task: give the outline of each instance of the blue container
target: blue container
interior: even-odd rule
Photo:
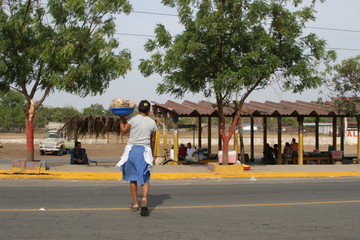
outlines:
[[[111,108],[112,113],[116,115],[128,115],[133,113],[135,109],[135,107],[130,107],[126,108]]]

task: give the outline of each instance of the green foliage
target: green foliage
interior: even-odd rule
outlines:
[[[82,115],[87,116],[91,115],[94,116],[111,116],[113,115],[109,109],[104,109],[104,106],[100,104],[91,104],[91,106],[87,108],[84,108],[82,112]]]
[[[25,99],[22,94],[12,90],[5,93],[1,92],[0,93],[0,123],[24,123],[25,121]],[[10,126],[9,124],[8,127]]]
[[[41,106],[38,110],[36,115],[35,116],[35,121],[36,123],[57,122],[64,122],[70,118],[76,116],[80,116],[81,114],[78,110],[71,106],[63,108],[55,107],[56,108],[49,107],[45,107]]]
[[[131,68],[130,53],[127,49],[119,50],[119,42],[114,38],[115,28],[115,15],[121,13],[129,14],[132,8],[128,0],[99,0],[95,1],[89,0],[48,0],[47,2],[16,0],[1,1],[0,16],[0,90],[15,89],[22,93],[26,101],[26,112],[33,108],[35,112],[51,92],[60,90],[79,95],[83,97],[90,95],[102,94],[108,87],[111,81],[124,76]],[[38,90],[42,90],[40,99],[33,107],[32,102]],[[32,121],[27,121],[27,135],[33,135]],[[34,158],[33,150],[27,156],[27,160],[31,162]],[[28,141],[28,149],[33,149],[33,142]],[[28,120],[32,119],[31,114],[27,114]],[[65,115],[73,114],[72,110]]]
[[[300,1],[284,0],[275,0],[271,1],[259,0],[228,1],[222,0],[215,1],[207,0],[165,0],[161,2],[167,6],[177,9],[180,23],[184,26],[185,30],[179,35],[172,37],[162,24],[157,25],[155,29],[156,38],[147,42],[144,49],[152,54],[149,59],[142,59],[139,68],[145,77],[155,73],[163,75],[163,82],[158,85],[157,92],[161,94],[169,93],[177,97],[182,97],[186,92],[203,93],[207,96],[214,95],[219,103],[238,95],[243,100],[254,90],[271,84],[275,81],[286,90],[300,92],[310,88],[315,88],[320,85],[322,80],[317,71],[317,64],[326,57],[325,42],[314,34],[304,35],[304,24],[315,19],[314,12],[315,0],[307,6]]]
[[[246,99],[254,90],[268,86],[276,81],[285,90],[291,90],[295,93],[310,88],[315,88],[321,84],[322,80],[317,71],[318,63],[326,57],[325,41],[320,39],[314,34],[305,35],[303,30],[307,22],[315,19],[314,14],[314,7],[317,0],[312,0],[308,6],[299,0],[162,0],[163,4],[177,10],[180,24],[184,25],[184,31],[173,38],[163,25],[156,25],[155,31],[156,38],[145,43],[145,50],[152,53],[149,59],[141,59],[139,68],[145,77],[155,73],[163,76],[163,81],[157,86],[157,93],[162,94],[168,93],[178,97],[183,97],[186,92],[202,93],[207,97],[215,95],[221,123],[221,134],[223,141],[224,165],[227,161],[228,143],[235,128],[242,106]],[[234,97],[239,100],[235,101],[236,116],[228,137],[225,133],[225,117],[223,109]]]
[[[56,122],[64,122],[68,120],[70,118],[76,116],[87,116],[91,115],[96,116],[113,116],[111,110],[107,109],[104,108],[103,105],[99,104],[91,104],[91,106],[83,109],[81,113],[76,109],[74,107],[70,106],[64,108],[54,107],[56,108],[50,107],[45,107],[41,105],[40,106],[35,116],[35,122],[37,123]]]
[[[359,109],[358,105],[360,102],[359,96],[360,90],[360,54],[358,56],[344,60],[340,64],[336,64],[328,67],[327,71],[330,75],[329,82],[330,92],[333,94],[334,100],[338,107],[340,112],[355,116],[359,115]]]
[[[102,94],[109,85],[109,82],[122,76],[131,68],[130,55],[128,50],[118,50],[118,42],[114,37],[115,30],[114,15],[123,12],[127,14],[131,11],[131,6],[127,0],[101,0],[97,1],[81,0],[71,0],[67,1],[53,0],[40,4],[36,1],[20,1],[10,0],[1,2],[0,17],[0,85],[4,90],[10,87],[16,88],[23,93],[28,103],[39,89],[44,91],[44,95],[38,103],[37,108],[49,93],[56,90],[62,90],[82,96]]]

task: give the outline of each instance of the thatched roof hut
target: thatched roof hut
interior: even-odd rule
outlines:
[[[65,132],[67,136],[76,138],[80,136],[91,135],[98,137],[100,136],[104,136],[109,133],[119,136],[120,134],[120,116],[76,116],[69,119],[65,124],[59,131]]]
[[[99,136],[103,137],[110,133],[119,136],[121,135],[120,130],[120,116],[93,116],[76,116],[69,119],[65,124],[59,131],[65,132],[66,136],[73,137],[76,139],[79,137],[82,137],[86,135],[96,136],[96,138],[101,137]],[[155,117],[151,118],[158,122],[162,125],[162,120]],[[130,116],[126,116],[125,119],[129,117]]]

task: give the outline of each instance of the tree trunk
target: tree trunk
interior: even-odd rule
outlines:
[[[30,105],[26,110],[26,122],[25,126],[27,139],[27,154],[26,161],[34,161],[34,130],[33,126],[34,114],[34,104],[32,100],[30,100]]]
[[[225,134],[225,117],[222,117],[221,120],[221,134],[223,142],[223,162],[222,164],[224,165],[228,165],[228,150],[229,142],[235,130],[235,127],[237,123],[238,119],[238,117],[235,117],[233,121],[231,129],[228,135]]]

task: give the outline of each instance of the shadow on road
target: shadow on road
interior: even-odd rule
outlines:
[[[149,203],[150,207],[149,212],[151,213],[156,207],[160,206],[167,200],[173,198],[169,195],[171,194],[161,194],[159,195],[149,194]]]

